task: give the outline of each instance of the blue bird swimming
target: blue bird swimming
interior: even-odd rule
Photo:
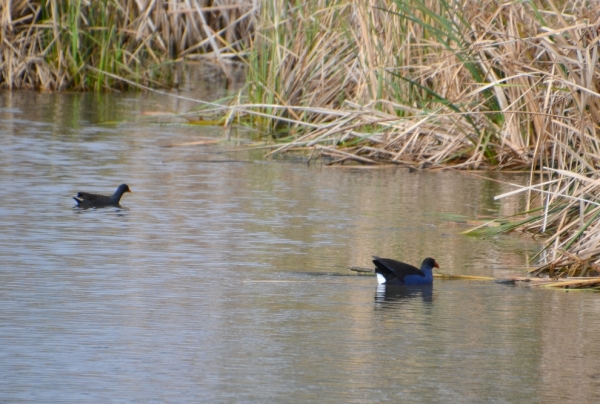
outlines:
[[[427,258],[423,260],[420,269],[408,264],[391,259],[381,258],[374,256],[373,262],[376,267],[375,271],[377,276],[378,283],[384,285],[421,285],[433,283],[433,268],[439,268],[438,263],[432,258]]]

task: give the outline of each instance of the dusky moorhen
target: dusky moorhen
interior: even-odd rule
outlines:
[[[115,206],[119,206],[120,199],[125,192],[131,192],[127,184],[121,184],[112,196],[108,196],[83,192],[78,192],[77,196],[72,198],[77,202],[77,206],[83,208],[102,207]]]

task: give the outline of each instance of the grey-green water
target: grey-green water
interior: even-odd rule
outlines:
[[[468,227],[450,219],[456,217],[473,219],[518,211],[520,200],[493,201],[494,195],[511,190],[510,186],[452,172],[414,172],[392,167],[381,169],[335,168],[261,159],[262,152],[232,152],[243,147],[244,136],[214,144],[192,145],[199,140],[224,140],[227,136],[221,128],[155,124],[154,112],[183,108],[165,97],[129,95],[0,93],[0,402],[275,402],[364,403],[599,402],[600,392],[600,295],[502,286],[490,282],[436,280],[434,286],[387,291],[378,289],[374,278],[349,276],[348,266],[369,267],[371,253],[418,264],[424,256],[434,256],[446,273],[498,276],[516,275],[540,246],[527,238],[505,237],[482,239],[457,234]],[[123,181],[134,191],[124,196],[122,209],[77,210],[71,197],[79,190],[111,193]],[[502,176],[503,181],[523,182],[518,176]]]

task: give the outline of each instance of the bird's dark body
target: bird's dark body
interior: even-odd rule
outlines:
[[[395,260],[373,256],[373,262],[376,267],[376,273],[380,284],[391,285],[427,284],[433,283],[433,267],[439,268],[439,266],[433,258],[426,258],[421,265],[420,269],[408,264]]]
[[[102,195],[84,192],[78,192],[76,197],[72,197],[77,202],[77,206],[83,208],[102,207],[115,206],[119,206],[120,200],[122,196],[125,192],[131,192],[127,184],[121,184],[117,189],[115,193],[111,196]]]

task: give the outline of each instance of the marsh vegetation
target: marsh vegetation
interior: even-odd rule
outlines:
[[[0,2],[1,34],[3,40],[0,46],[0,85],[4,88],[54,90],[97,90],[129,88],[138,84],[149,86],[169,86],[173,84],[173,64],[185,60],[207,57],[222,65],[249,47],[254,28],[255,4],[245,0],[221,1],[201,0],[197,1],[101,0],[70,0],[64,1],[14,0]]]

